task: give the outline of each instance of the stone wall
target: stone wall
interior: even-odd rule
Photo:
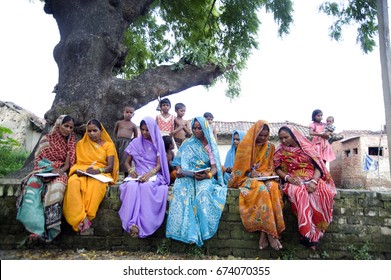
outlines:
[[[261,251],[257,248],[259,234],[246,232],[243,227],[238,212],[238,190],[229,188],[226,206],[223,213],[217,234],[211,239],[205,242],[202,252],[211,255],[266,259],[312,259],[316,258],[331,259],[351,259],[360,258],[391,259],[391,192],[373,192],[362,190],[353,190],[339,189],[335,201],[333,221],[315,253],[299,244],[296,218],[291,214],[288,202],[284,209],[286,228],[282,236],[282,242],[284,249],[278,252],[268,248]],[[32,247],[42,249],[71,249],[102,250],[155,251],[163,249],[173,252],[188,252],[194,250],[194,246],[171,240],[166,239],[164,234],[165,224],[153,235],[144,239],[132,239],[127,233],[122,230],[119,218],[117,213],[120,206],[118,187],[110,187],[93,224],[94,234],[90,236],[81,236],[73,232],[69,225],[64,221],[62,226],[63,232],[50,244],[39,244]],[[16,221],[15,199],[18,192],[18,181],[10,179],[0,179],[0,250],[22,248],[29,246],[22,243],[27,235],[22,225]]]

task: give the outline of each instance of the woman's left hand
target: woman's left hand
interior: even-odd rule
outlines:
[[[209,179],[209,175],[208,173],[203,171],[204,172],[198,172],[194,173],[194,177],[196,180],[200,180]]]
[[[149,180],[152,175],[151,176],[150,172],[148,172],[144,174],[139,178],[139,182],[145,182],[149,181]]]
[[[308,193],[311,193],[315,191],[317,187],[317,184],[311,181],[310,182],[307,186],[307,189]]]

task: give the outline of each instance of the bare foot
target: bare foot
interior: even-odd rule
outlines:
[[[283,248],[278,238],[273,237],[272,235],[268,234],[267,237],[270,244],[273,249],[278,250],[282,249]]]
[[[261,250],[265,248],[269,245],[269,243],[267,239],[267,234],[265,232],[261,232],[259,242],[259,249]]]
[[[139,229],[137,225],[133,224],[130,228],[130,236],[133,238],[138,238],[139,236]]]

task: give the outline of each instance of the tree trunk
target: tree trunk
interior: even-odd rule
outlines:
[[[122,115],[122,111],[125,104],[130,104],[137,109],[147,104],[159,96],[161,97],[176,93],[197,85],[210,85],[212,81],[223,73],[217,65],[208,65],[202,68],[187,64],[183,70],[172,71],[170,66],[160,66],[146,71],[131,81],[122,80],[113,76],[113,68],[120,66],[123,62],[127,52],[126,48],[122,43],[124,33],[128,26],[139,17],[146,13],[153,0],[45,0],[44,10],[48,14],[52,14],[58,25],[60,36],[60,41],[54,49],[54,58],[59,68],[59,80],[54,90],[56,94],[52,107],[45,115],[47,126],[42,134],[46,134],[59,115],[68,114],[75,118],[76,122],[75,132],[79,134],[84,133],[84,125],[90,118],[95,118],[101,121],[109,133],[112,134],[115,123]],[[17,173],[18,178],[32,170],[35,148],[22,169]]]

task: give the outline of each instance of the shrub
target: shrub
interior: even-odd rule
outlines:
[[[0,126],[0,177],[3,177],[11,173],[20,169],[23,165],[29,154],[27,152],[20,148],[20,144],[16,140],[12,138],[7,136],[7,134],[12,134],[11,130],[5,127]]]

